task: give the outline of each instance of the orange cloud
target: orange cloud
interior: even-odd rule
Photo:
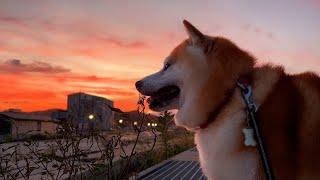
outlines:
[[[24,75],[5,75],[0,77],[0,111],[9,108],[20,108],[27,111],[46,109],[57,107],[65,108],[66,97],[62,97],[58,95],[58,92],[53,89],[53,87],[48,85],[43,82],[39,82],[38,86],[28,86],[23,83],[28,77]],[[41,88],[44,86],[48,86],[48,88]]]
[[[128,98],[125,99],[122,99],[115,101],[115,106],[121,109],[126,110],[136,110],[137,108],[137,104],[138,96],[134,97]]]
[[[120,103],[123,110],[129,110],[136,105],[124,107],[123,104],[127,104],[137,97],[137,93],[134,89],[134,79],[125,79],[110,77],[91,75],[87,75],[76,73],[72,73],[71,70],[60,66],[58,68],[48,63],[42,64],[38,64],[33,62],[29,63],[25,63],[19,60],[12,60],[1,63],[0,65],[0,71],[5,72],[0,78],[0,110],[11,108],[20,108],[26,111],[30,111],[53,108],[66,108],[67,94],[74,93],[80,91],[106,97],[116,101]]]
[[[77,74],[73,73],[74,74],[70,73],[68,75],[60,76],[52,76],[51,78],[61,83],[68,82],[84,82],[99,83],[118,84],[128,84],[133,83],[137,80],[136,79],[132,79],[128,78],[129,79],[123,79],[115,77],[102,77],[94,75],[89,75],[91,76]]]
[[[133,89],[129,90],[124,88],[106,87],[98,87],[94,85],[90,86],[72,85],[68,85],[68,82],[61,83],[52,81],[52,78],[48,77],[41,77],[35,78],[31,76],[25,75],[6,75],[0,77],[0,111],[9,108],[20,108],[24,110],[29,111],[53,108],[66,108],[66,102],[68,94],[78,92],[81,88],[81,91],[109,98],[121,104],[128,104],[127,99],[137,98],[137,93]],[[125,110],[129,110],[135,106],[135,105],[131,106],[121,106]],[[106,82],[105,82],[105,84],[111,84]]]
[[[137,77],[146,75],[161,67],[162,61],[173,47],[187,37],[180,22],[184,15],[188,14],[194,23],[211,35],[226,35],[242,47],[256,55],[260,61],[267,58],[285,65],[295,72],[306,69],[319,71],[319,58],[317,36],[313,32],[320,28],[312,19],[320,19],[308,13],[300,13],[301,18],[296,21],[290,21],[294,14],[285,14],[291,11],[281,11],[281,21],[270,21],[263,18],[263,12],[249,11],[256,5],[245,7],[238,3],[236,9],[225,6],[226,11],[207,11],[209,7],[220,7],[203,4],[193,4],[188,3],[164,14],[166,7],[160,4],[148,3],[140,4],[135,2],[124,8],[123,3],[115,3],[100,9],[101,4],[90,2],[90,6],[84,1],[74,4],[29,2],[24,4],[4,3],[0,5],[0,88],[0,110],[12,107],[21,108],[25,110],[37,110],[49,108],[66,108],[66,94],[79,91],[91,93],[109,98],[115,101],[116,106],[128,110],[135,109],[138,95],[134,88],[134,83]],[[314,52],[308,51],[300,53],[289,43],[292,38],[312,40],[308,45],[313,46]],[[190,10],[195,8],[205,13],[192,14]],[[276,12],[269,14],[264,14],[268,17],[277,16]],[[39,59],[42,61],[22,61],[25,59]],[[5,59],[23,59],[19,60],[2,61]],[[246,12],[244,16],[236,16],[242,12]],[[23,8],[23,14],[16,12]],[[207,17],[215,17],[213,22]],[[303,18],[309,20],[302,23]],[[218,5],[223,2],[214,2]]]

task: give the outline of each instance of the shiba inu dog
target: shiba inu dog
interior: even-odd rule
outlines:
[[[320,179],[320,78],[315,74],[310,72],[293,75],[286,74],[282,67],[269,65],[255,67],[255,58],[229,40],[221,37],[211,37],[202,33],[187,21],[183,21],[189,37],[176,47],[165,60],[163,69],[136,82],[136,88],[143,95],[150,96],[148,100],[150,108],[155,111],[161,111],[174,109],[178,110],[175,116],[175,124],[195,132],[195,143],[199,152],[201,166],[208,179],[223,180],[248,180],[265,179],[260,158],[256,147],[245,146],[242,131],[246,126],[246,106],[236,85],[238,79],[243,76],[248,77],[253,90],[253,100],[258,108],[257,114],[266,146],[268,150],[275,177],[280,180]]]

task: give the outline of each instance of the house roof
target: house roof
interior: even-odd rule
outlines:
[[[94,98],[101,99],[99,100],[106,101],[111,103],[115,103],[113,101],[104,97],[99,96],[95,95],[82,92],[78,92],[76,93],[68,94],[68,97],[77,96],[85,95],[86,96],[90,96]]]
[[[58,122],[57,120],[53,120],[50,116],[40,115],[33,114],[24,112],[1,112],[0,115],[1,115],[11,118],[15,120],[34,121],[45,121]]]
[[[114,120],[117,121],[124,118],[126,122],[133,122],[139,120],[143,119],[142,118],[142,114],[140,114],[136,111],[129,111],[127,112],[120,113],[116,112],[114,114]],[[145,118],[149,123],[149,121],[154,122],[158,120],[158,116],[157,116],[150,114],[145,114]]]

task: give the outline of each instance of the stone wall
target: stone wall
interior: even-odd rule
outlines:
[[[55,122],[39,121],[26,121],[20,120],[18,121],[14,121],[12,125],[12,135],[14,138],[20,136],[18,135],[31,134],[44,134],[45,132],[50,133],[55,133],[57,128],[57,124]]]
[[[52,122],[42,122],[41,127],[41,132],[44,133],[46,132],[51,134],[56,133],[57,125],[56,123]]]

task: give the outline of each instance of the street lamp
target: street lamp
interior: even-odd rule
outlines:
[[[123,122],[122,118],[121,120],[120,118],[119,123],[122,124]]]
[[[148,123],[147,126],[150,126],[150,123]]]
[[[94,119],[94,115],[92,114],[91,114],[88,116],[89,120],[93,120]]]
[[[154,126],[157,127],[157,123],[155,123]]]
[[[136,126],[138,123],[135,121],[133,124]]]

